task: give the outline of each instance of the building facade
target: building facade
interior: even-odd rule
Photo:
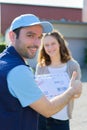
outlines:
[[[22,14],[28,13],[32,13],[38,16],[40,19],[45,20],[49,20],[54,21],[52,20],[61,21],[70,21],[77,22],[75,21],[83,22],[81,21],[82,19],[82,9],[71,8],[57,7],[42,6],[30,5],[16,4],[12,4],[0,3],[0,8],[1,24],[1,33],[4,34],[5,34],[5,30],[9,27],[12,20],[16,17]]]
[[[84,0],[83,5],[82,16],[82,20],[83,22],[87,22],[87,0]]]
[[[10,24],[14,18],[22,14],[28,13],[32,13],[36,15],[42,20],[47,20],[51,22],[56,30],[59,30],[64,36],[68,42],[69,43],[69,47],[74,58],[78,61],[82,68],[84,66],[85,62],[84,63],[85,55],[85,48],[87,48],[87,23],[82,22],[82,14],[83,10],[82,9],[70,8],[56,7],[42,6],[30,5],[12,4],[0,3],[0,24],[1,29],[0,29],[2,34],[5,35],[7,29],[9,28]],[[32,61],[35,62],[36,65],[36,59],[32,60],[31,63],[32,65]]]

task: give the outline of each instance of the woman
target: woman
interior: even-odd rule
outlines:
[[[55,84],[57,85],[52,87],[56,87],[56,90],[58,93],[59,94],[63,93],[67,88],[68,85],[73,72],[74,71],[78,72],[77,73],[77,79],[81,79],[81,72],[80,67],[76,60],[73,59],[68,48],[67,43],[63,36],[60,32],[56,31],[54,31],[50,33],[45,35],[42,40],[40,50],[39,48],[38,60],[38,64],[36,68],[36,76],[38,75],[51,74],[51,76],[55,76],[57,77],[53,78],[53,82],[57,83]],[[73,107],[73,102],[74,98],[73,97],[72,101],[59,112],[54,115],[50,118],[45,118],[40,115],[39,118],[39,130],[70,130],[69,121],[70,118],[71,120]]]

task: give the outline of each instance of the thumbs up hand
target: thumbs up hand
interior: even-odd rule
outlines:
[[[68,86],[72,87],[72,90],[74,94],[74,98],[79,98],[82,92],[82,84],[80,80],[76,80],[77,74],[78,73],[74,71],[71,78],[70,83],[70,85]]]

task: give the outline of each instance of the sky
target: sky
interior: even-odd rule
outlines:
[[[21,4],[19,3],[24,4],[29,4],[34,5],[32,4],[37,5],[51,6],[58,7],[56,6],[60,7],[62,6],[65,7],[78,8],[83,8],[83,1],[85,0],[24,0],[26,1],[22,0],[13,0],[15,1],[9,0],[0,0],[0,3],[5,3],[3,2],[8,3],[16,3]]]

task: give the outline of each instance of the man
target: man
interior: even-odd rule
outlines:
[[[41,40],[42,36],[42,33],[48,33],[52,31],[53,27],[51,23],[44,21],[41,22],[38,18],[38,17],[32,14],[24,14],[14,19],[12,23],[11,24],[9,35],[11,42],[11,46],[6,49],[0,56],[0,130],[38,130],[37,124],[38,114],[36,113],[39,113],[46,117],[50,117],[53,114],[61,110],[75,95],[79,95],[80,97],[82,86],[82,85],[80,81],[75,80],[76,74],[74,73],[71,80],[70,85],[68,90],[60,96],[57,96],[50,101],[47,100],[36,84],[34,80],[34,76],[30,68],[25,63],[27,58],[33,58],[35,55],[37,50],[40,45]]]

